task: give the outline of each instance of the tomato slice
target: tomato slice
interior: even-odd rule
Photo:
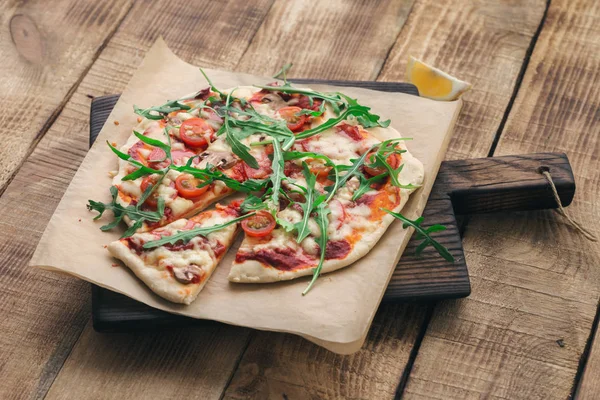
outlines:
[[[208,147],[208,143],[206,136],[210,137],[214,133],[214,129],[202,118],[191,118],[186,120],[181,124],[179,133],[181,139],[187,146],[202,150],[204,150]]]
[[[292,132],[296,132],[300,131],[308,120],[308,115],[296,115],[303,110],[299,107],[293,106],[288,106],[280,109],[278,111],[282,118],[287,121],[287,126]]]
[[[276,222],[273,216],[269,213],[265,211],[260,211],[255,215],[246,219],[244,219],[241,223],[242,228],[248,236],[253,237],[263,237],[269,235],[274,229],[276,225]]]
[[[202,182],[198,179],[194,178],[191,174],[182,174],[177,177],[175,182],[175,186],[180,196],[188,199],[192,199],[200,196],[205,193],[209,189],[209,185],[198,187]]]
[[[376,152],[370,152],[367,156],[365,160],[364,168],[365,172],[371,176],[375,176],[380,175],[388,171],[386,168],[381,166],[375,167],[371,167],[366,164],[371,164],[375,162],[375,157]],[[390,166],[390,167],[394,169],[398,168],[400,161],[398,154],[391,154],[387,157],[386,161]]]
[[[152,208],[157,208],[158,194],[157,190],[154,190],[152,194],[145,200],[144,205],[146,205]],[[155,179],[150,176],[146,176],[143,180],[141,184],[141,188],[142,194],[145,192],[148,187],[152,185],[153,186],[156,184]]]

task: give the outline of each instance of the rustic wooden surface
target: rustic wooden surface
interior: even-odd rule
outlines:
[[[122,91],[153,41],[161,34],[179,57],[198,65],[270,75],[287,60],[297,63],[292,75],[312,78],[402,80],[408,54],[415,55],[475,85],[468,95],[447,157],[455,159],[546,151],[567,153],[574,168],[578,191],[568,211],[598,234],[600,179],[598,169],[600,149],[600,5],[594,0],[507,1],[497,0],[442,2],[431,0],[334,1],[199,1],[118,2],[60,0],[47,7],[43,1],[10,1],[0,4],[1,103],[3,107],[0,154],[0,223],[4,232],[0,248],[0,398],[169,398],[180,395],[195,398],[480,398],[531,399],[598,398],[600,383],[600,337],[589,343],[600,294],[600,247],[587,241],[554,212],[518,212],[469,217],[463,221],[464,246],[474,293],[467,299],[427,305],[384,305],[378,312],[364,348],[352,356],[337,356],[292,335],[260,332],[217,324],[202,330],[171,331],[165,334],[97,334],[89,325],[89,286],[73,279],[25,268],[46,224],[86,152],[90,97]],[[35,111],[25,120],[14,116],[24,109]]]

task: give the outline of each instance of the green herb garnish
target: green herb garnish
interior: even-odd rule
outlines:
[[[157,201],[157,211],[145,211],[140,208],[144,201],[149,197],[153,190],[159,184],[156,184],[148,187],[136,205],[129,205],[125,207],[117,203],[118,194],[118,190],[116,186],[111,186],[110,191],[113,200],[109,203],[97,202],[89,199],[87,207],[90,211],[97,211],[99,214],[93,220],[98,220],[106,210],[112,211],[115,219],[110,223],[99,228],[103,231],[109,230],[117,226],[123,219],[126,215],[134,224],[124,233],[122,237],[126,237],[130,236],[146,222],[156,222],[160,221],[164,214],[164,201],[161,197]]]
[[[179,102],[182,100],[172,100],[160,106],[156,106],[145,109],[142,109],[134,105],[134,112],[139,115],[145,118],[152,120],[160,120],[164,119],[166,115],[174,111],[184,110],[188,110],[192,107]]]
[[[236,223],[251,216],[255,215],[255,213],[250,214],[247,214],[222,224],[219,224],[208,227],[202,227],[196,228],[186,231],[179,231],[175,234],[169,236],[165,236],[158,240],[146,242],[143,246],[143,248],[148,249],[158,247],[167,244],[174,244],[180,240],[184,244],[188,243],[192,239],[198,236],[205,236],[215,231],[217,231]]]
[[[325,258],[326,252],[326,247],[328,239],[327,231],[329,222],[328,217],[330,210],[327,208],[325,203],[321,203],[317,208],[316,213],[316,220],[321,234],[317,241],[320,247],[320,258],[319,262],[317,266],[313,271],[313,276],[310,283],[307,287],[302,293],[303,296],[307,294],[311,289],[320,275]]]
[[[416,249],[416,254],[420,255],[425,248],[430,245],[435,248],[440,255],[446,260],[453,263],[455,261],[454,257],[450,254],[449,250],[434,239],[429,235],[432,233],[447,230],[445,226],[438,224],[433,225],[425,229],[421,225],[425,218],[420,217],[413,221],[403,216],[402,214],[393,212],[387,209],[381,208],[384,211],[403,222],[403,228],[413,227],[417,233],[417,240],[423,239],[423,240]]]

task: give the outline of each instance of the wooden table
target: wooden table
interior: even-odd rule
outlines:
[[[578,190],[569,212],[597,233],[600,210],[600,2],[593,0],[536,0],[532,1],[468,0],[295,1],[281,0],[180,1],[84,0],[1,2],[0,7],[0,105],[0,224],[3,234],[0,245],[0,398],[227,398],[280,398],[533,399],[600,399],[600,337],[594,341],[600,292],[600,245],[586,240],[553,211],[477,216],[463,222],[465,250],[473,288],[470,298],[427,305],[382,305],[362,350],[351,356],[335,355],[294,336],[215,324],[206,327],[149,334],[97,334],[91,328],[89,283],[25,267],[55,207],[87,151],[90,97],[121,92],[159,34],[180,57],[196,65],[269,75],[291,60],[293,77],[393,81],[403,81],[407,55],[414,55],[472,83],[447,156],[452,159],[548,151],[566,151],[574,167]]]

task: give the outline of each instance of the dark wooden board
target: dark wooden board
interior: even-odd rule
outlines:
[[[427,301],[469,296],[470,292],[470,283],[455,215],[503,211],[513,211],[552,208],[557,207],[549,184],[540,172],[543,167],[550,170],[563,204],[569,205],[574,195],[575,185],[570,165],[565,154],[545,153],[476,159],[443,162],[423,214],[427,223],[439,223],[447,226],[447,230],[436,234],[436,239],[450,250],[456,260],[455,264],[446,262],[432,249],[428,249],[418,258],[414,254],[419,241],[412,237],[394,273],[383,298],[385,302]],[[92,285],[92,309],[94,328],[98,331],[144,330],[207,322],[170,314],[155,309],[124,296]],[[119,97],[115,95],[95,98],[92,103],[90,119],[90,145],[94,141]],[[407,83],[295,80],[300,83],[325,83],[343,86],[358,86],[376,90],[408,93],[418,95],[416,88]]]

